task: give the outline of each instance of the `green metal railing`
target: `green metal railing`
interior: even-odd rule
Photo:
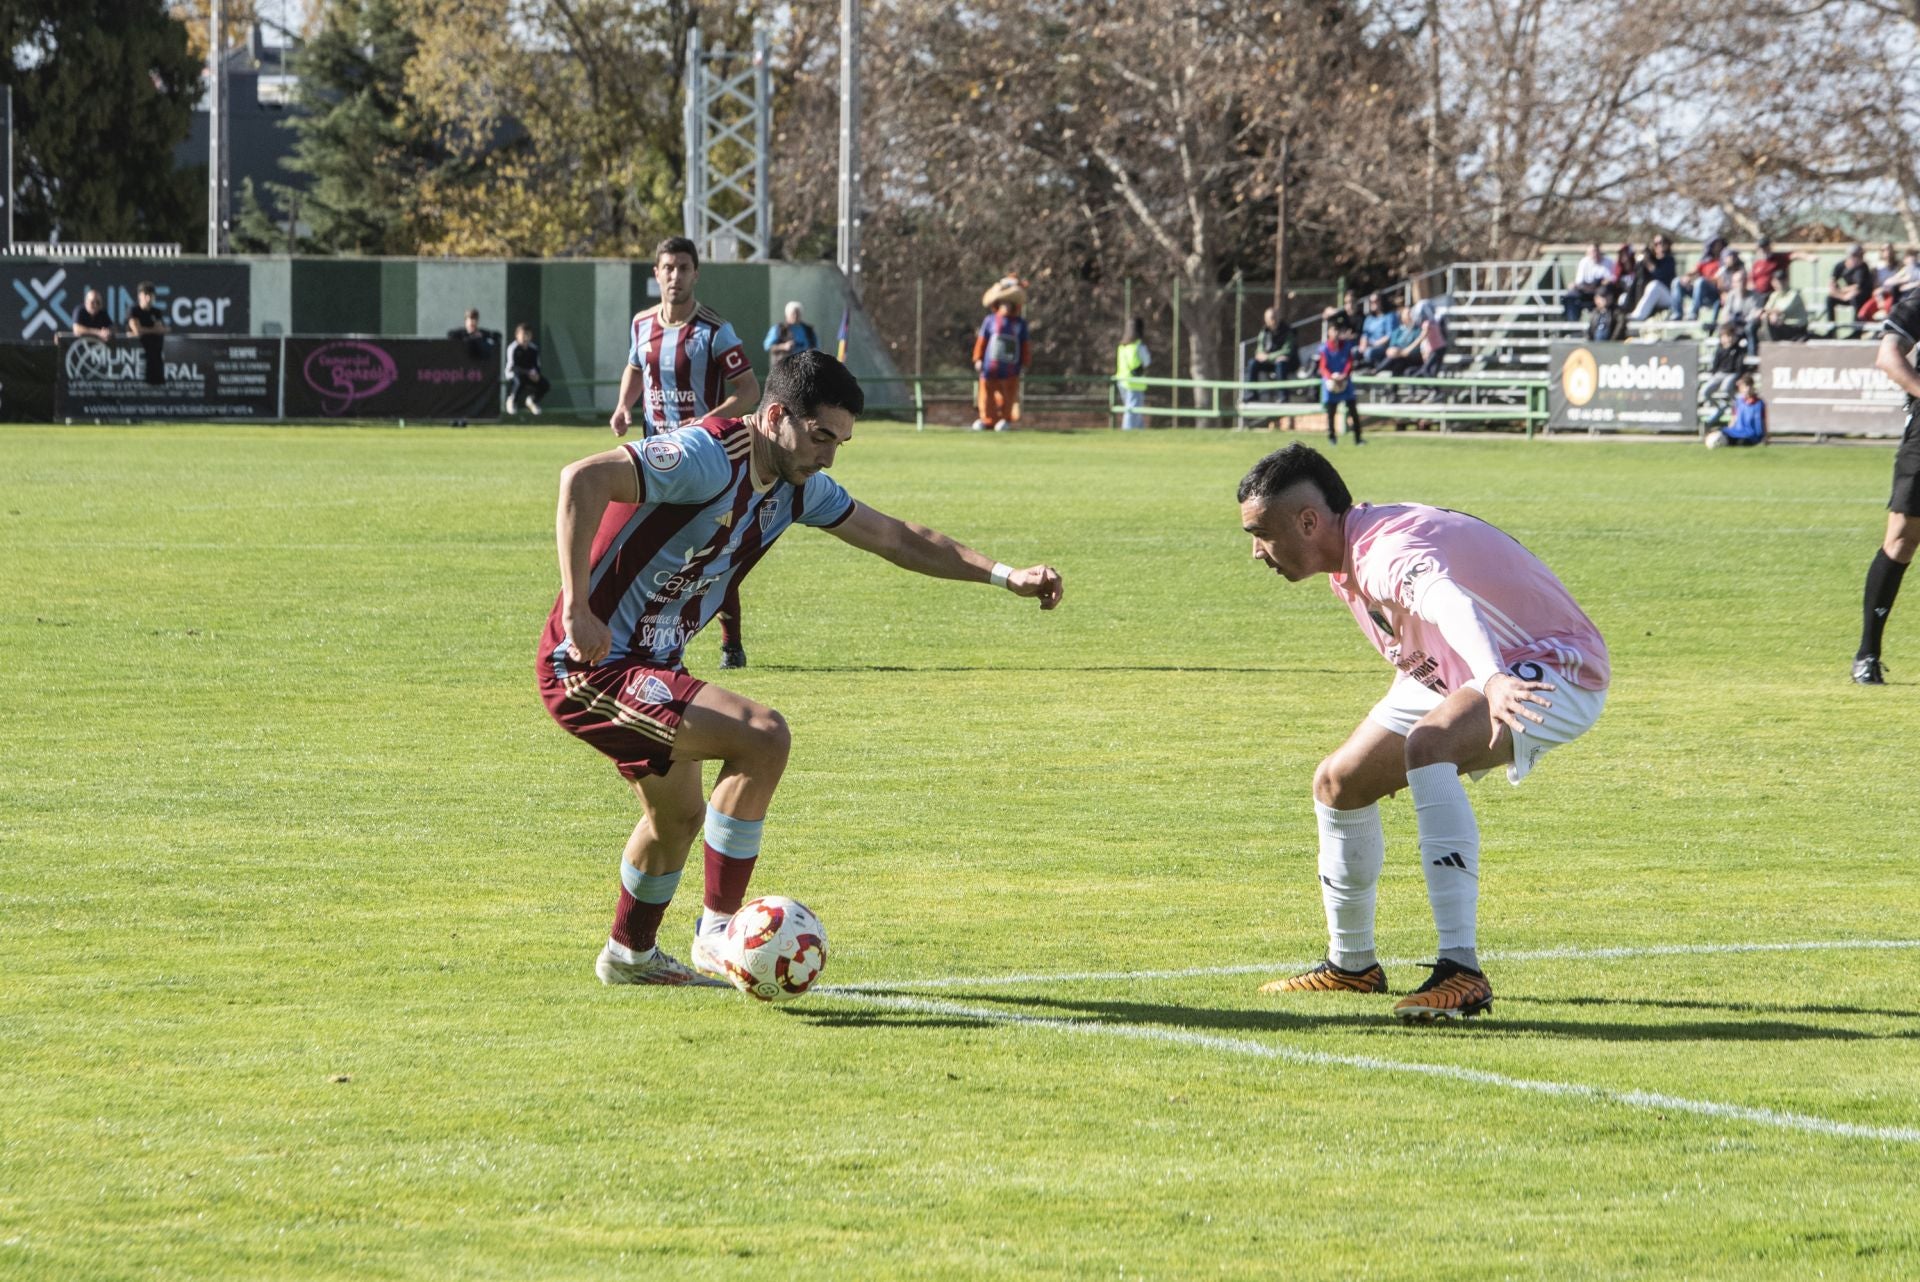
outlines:
[[[1512,422],[1522,424],[1530,438],[1547,417],[1547,380],[1543,377],[1406,377],[1363,375],[1354,377],[1353,386],[1363,393],[1372,390],[1425,392],[1430,398],[1416,402],[1360,397],[1357,407],[1362,417],[1445,422]],[[1320,379],[1306,378],[1251,383],[1235,380],[1208,380],[1142,377],[1131,380],[1149,389],[1169,389],[1173,405],[1135,407],[1131,412],[1147,418],[1228,421],[1242,427],[1248,421],[1323,414],[1318,395]],[[1253,401],[1248,396],[1306,391],[1304,400]],[[1119,387],[1115,383],[1107,411],[1114,416],[1130,411],[1119,400]],[[1525,401],[1483,399],[1493,393],[1509,399],[1523,393]],[[1179,405],[1183,392],[1189,401],[1208,400],[1208,405]]]

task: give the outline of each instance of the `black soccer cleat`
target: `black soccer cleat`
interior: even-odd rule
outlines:
[[[720,669],[724,670],[743,669],[748,665],[743,645],[739,643],[735,643],[722,646]]]
[[[1884,666],[1876,656],[1867,656],[1855,659],[1852,669],[1851,679],[1855,684],[1870,685],[1885,685]]]

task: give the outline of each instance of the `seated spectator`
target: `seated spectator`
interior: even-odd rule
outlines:
[[[1421,331],[1419,351],[1423,361],[1413,376],[1424,378],[1437,378],[1442,375],[1445,358],[1450,348],[1450,335],[1436,306],[1428,311],[1424,319],[1419,322]],[[1423,399],[1441,399],[1442,394],[1439,388],[1428,388],[1423,394]]]
[[[815,350],[819,347],[818,337],[813,327],[804,322],[802,303],[791,300],[784,308],[783,321],[771,326],[763,342],[763,349],[776,361],[796,351]]]
[[[1263,313],[1264,325],[1256,337],[1253,355],[1248,359],[1243,380],[1250,384],[1274,380],[1290,380],[1297,376],[1299,365],[1297,342],[1291,326],[1281,324],[1277,308],[1269,307]],[[1292,398],[1286,392],[1270,397],[1256,395],[1250,392],[1247,400],[1268,399],[1286,400]]]
[[[1846,307],[1854,311],[1854,323],[1849,336],[1858,338],[1861,332],[1859,312],[1867,303],[1871,295],[1875,278],[1872,268],[1867,264],[1863,246],[1857,243],[1850,246],[1844,259],[1832,271],[1827,296],[1824,317],[1838,337],[1837,307]]]
[[[1624,309],[1615,305],[1616,295],[1610,287],[1601,290],[1596,296],[1594,315],[1590,318],[1586,330],[1586,338],[1593,342],[1624,342],[1628,335],[1627,318]]]
[[[1736,381],[1735,416],[1733,423],[1727,429],[1710,433],[1704,442],[1709,449],[1724,446],[1757,446],[1767,443],[1767,418],[1765,402],[1758,396],[1752,377],[1743,375]]]
[[[1624,311],[1630,311],[1636,306],[1648,280],[1647,268],[1640,255],[1631,244],[1623,243],[1614,259],[1613,280],[1616,307]]]
[[[1737,382],[1745,373],[1746,348],[1743,341],[1742,326],[1729,321],[1721,326],[1708,377],[1701,390],[1700,398],[1702,406],[1712,406],[1713,412],[1707,421],[1710,426],[1719,424],[1729,410]]]
[[[1791,262],[1800,255],[1774,251],[1770,237],[1762,235],[1758,240],[1748,271],[1748,284],[1753,293],[1763,298],[1771,291],[1773,278],[1776,273],[1784,275],[1789,269]]]
[[[505,409],[510,416],[516,412],[516,400],[520,401],[531,414],[538,416],[541,412],[540,402],[551,389],[551,385],[541,372],[539,345],[534,342],[531,326],[524,322],[515,326],[515,338],[506,351],[506,364],[510,379]]]
[[[1585,312],[1593,307],[1595,295],[1601,287],[1613,280],[1614,262],[1603,255],[1597,242],[1590,245],[1575,269],[1573,286],[1563,294],[1562,301],[1564,319],[1570,323],[1577,323]]]
[[[114,335],[113,322],[105,309],[102,295],[98,289],[89,287],[84,291],[82,309],[74,314],[71,332],[78,337],[87,337],[108,342]]]
[[[1800,293],[1790,287],[1785,274],[1776,273],[1773,279],[1773,288],[1747,326],[1749,352],[1757,354],[1763,341],[1804,341],[1809,334],[1808,311]]]
[[[1743,328],[1760,308],[1762,300],[1749,286],[1749,274],[1736,255],[1730,253],[1717,278],[1722,298],[1722,321],[1732,323]]]
[[[1717,279],[1723,254],[1728,246],[1725,237],[1716,236],[1708,240],[1695,267],[1680,283],[1684,291],[1691,295],[1694,319],[1702,319],[1709,304],[1713,309],[1713,316],[1708,323],[1718,324],[1720,297]]]
[[[1396,314],[1396,325],[1388,340],[1384,362],[1385,371],[1392,376],[1405,376],[1420,366],[1423,359],[1420,352],[1422,325],[1414,320],[1412,305],[1401,305]]]
[[[1910,250],[1905,255],[1904,263],[1887,283],[1893,288],[1895,301],[1904,296],[1909,292],[1920,287],[1920,251]]]
[[[1676,322],[1683,319],[1684,310],[1677,280],[1677,269],[1669,239],[1663,234],[1653,238],[1644,260],[1644,266],[1648,278],[1638,306],[1630,318],[1636,322],[1648,320],[1656,310],[1664,310]]]
[[[1393,313],[1385,307],[1383,298],[1378,292],[1367,296],[1366,313],[1362,323],[1359,353],[1363,362],[1370,368],[1377,371],[1385,367],[1388,341],[1396,325],[1396,319]]]

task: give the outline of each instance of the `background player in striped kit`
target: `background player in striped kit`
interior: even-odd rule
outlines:
[[[656,248],[654,273],[663,301],[635,315],[631,328],[631,347],[610,426],[616,437],[627,434],[636,397],[640,400],[646,437],[690,424],[708,415],[736,419],[752,411],[761,391],[742,344],[730,323],[699,303],[694,294],[699,272],[698,248],[686,237],[669,237]],[[721,607],[722,670],[746,666],[739,598],[731,594]]]
[[[556,530],[562,585],[539,645],[535,669],[543,701],[560,726],[610,757],[640,797],[645,813],[626,845],[614,924],[595,969],[603,983],[689,984],[720,975],[714,949],[743,899],[760,845],[763,822],[787,761],[789,728],[777,711],[688,675],[681,660],[686,644],[712,616],[728,588],[745,576],[791,523],[811,524],[907,570],[933,577],[994,584],[1053,609],[1062,597],[1061,576],[1045,564],[1014,570],[930,528],[897,520],[856,502],[826,474],[864,406],[862,389],[844,365],[822,351],[806,351],[775,362],[762,406],[749,420],[707,419],[570,464],[562,473]],[[707,892],[688,967],[658,948],[657,933],[695,835],[703,835]],[[702,800],[702,760],[722,763],[710,799]]]

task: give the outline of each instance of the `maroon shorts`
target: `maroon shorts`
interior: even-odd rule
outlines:
[[[595,668],[576,667],[567,660],[543,657],[537,665],[539,690],[549,712],[562,728],[613,760],[621,775],[629,780],[666,773],[673,764],[673,744],[688,704],[706,683],[679,669],[650,666],[638,660],[618,661]]]

